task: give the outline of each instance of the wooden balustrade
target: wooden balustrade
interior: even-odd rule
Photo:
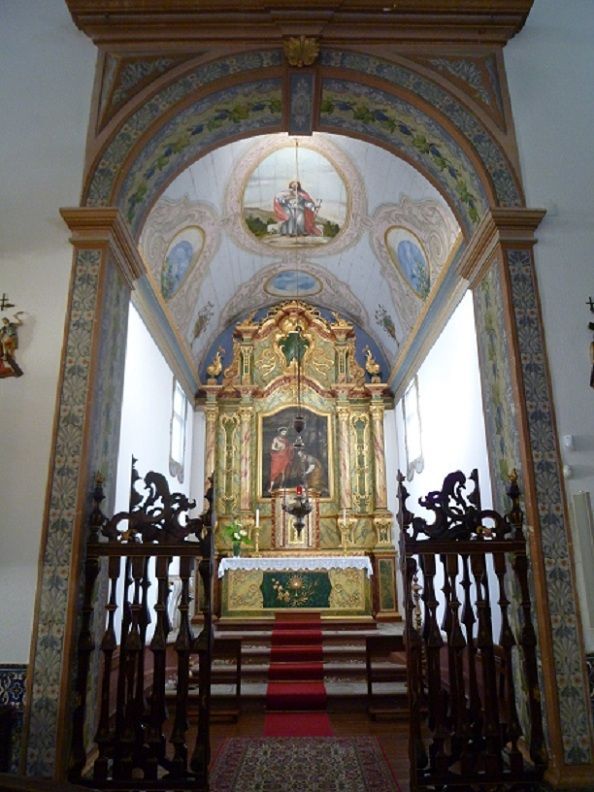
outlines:
[[[210,674],[213,639],[212,613],[213,537],[212,486],[207,493],[208,509],[198,518],[190,519],[186,513],[196,504],[180,493],[170,493],[165,477],[152,472],[144,478],[146,496],[135,491],[139,477],[133,464],[130,509],[107,519],[100,509],[103,496],[101,481],[97,482],[87,547],[76,687],[76,705],[73,714],[70,781],[100,789],[137,790],[208,789],[210,690]],[[197,723],[191,723],[188,712],[189,702],[190,667],[197,653],[200,662]],[[204,594],[199,604],[202,612],[201,631],[196,635],[193,630],[191,607],[196,563]],[[167,707],[167,662],[171,641],[176,659],[176,690],[171,712]],[[89,676],[98,667],[97,706],[88,700]],[[172,571],[182,584],[177,602],[169,603]],[[170,613],[176,611],[177,631],[173,634]],[[103,602],[99,601],[97,590],[106,592]],[[93,639],[103,629],[100,641]]]
[[[405,505],[409,495],[399,474],[399,512],[401,560],[403,564],[408,685],[411,711],[409,749],[411,768],[411,789],[461,788],[476,789],[510,784],[535,783],[542,777],[547,761],[543,734],[536,657],[536,634],[533,626],[528,580],[528,562],[516,476],[512,477],[508,493],[513,505],[505,517],[492,510],[482,510],[477,472],[471,473],[472,491],[465,495],[466,477],[458,471],[446,477],[441,491],[432,492],[418,502],[435,515],[433,522],[412,514]]]

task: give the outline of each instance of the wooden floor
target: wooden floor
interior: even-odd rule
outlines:
[[[371,735],[377,737],[394,770],[402,792],[409,792],[408,733],[408,721],[375,721],[368,718],[366,712],[335,712],[329,714],[335,736],[350,736]],[[213,723],[211,727],[211,737],[212,755],[215,756],[218,749],[224,739],[232,736],[257,737],[262,736],[265,713],[262,711],[241,713],[237,723]]]

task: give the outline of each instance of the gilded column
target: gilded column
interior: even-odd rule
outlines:
[[[350,458],[350,449],[348,419],[349,411],[347,406],[337,406],[338,428],[338,448],[339,470],[339,509],[350,509],[352,498],[351,481]]]
[[[206,427],[205,428],[205,472],[206,476],[210,476],[216,471],[216,433],[218,414],[217,396],[220,386],[218,385],[206,385],[205,390],[207,395],[206,399],[205,410]]]
[[[381,392],[375,387],[367,385],[375,391],[372,395],[372,402],[370,406],[370,411],[372,422],[373,448],[374,453],[375,489],[375,509],[387,509],[387,503],[386,472],[385,461],[384,424],[384,407]],[[382,391],[385,386],[381,385]]]
[[[251,403],[251,397],[246,397],[247,403],[241,406],[239,411],[240,419],[240,507],[242,512],[247,511],[251,511],[252,507],[251,455],[253,435],[252,430],[252,422],[254,413],[254,409]]]

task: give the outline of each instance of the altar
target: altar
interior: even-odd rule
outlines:
[[[221,580],[221,615],[225,617],[257,617],[285,609],[301,609],[321,611],[327,615],[340,616],[371,616],[371,579],[373,568],[368,555],[315,555],[317,556],[231,557],[221,559],[218,568],[218,576]]]

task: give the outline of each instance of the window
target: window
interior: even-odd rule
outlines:
[[[182,388],[179,382],[174,377],[173,382],[172,409],[170,428],[170,454],[169,467],[171,475],[175,476],[181,484],[184,478],[184,462],[188,405],[188,401]]]
[[[412,480],[415,472],[419,473],[422,472],[424,465],[421,440],[421,427],[419,405],[418,380],[416,375],[405,391],[403,401],[403,412],[406,456],[407,470],[407,479]]]

